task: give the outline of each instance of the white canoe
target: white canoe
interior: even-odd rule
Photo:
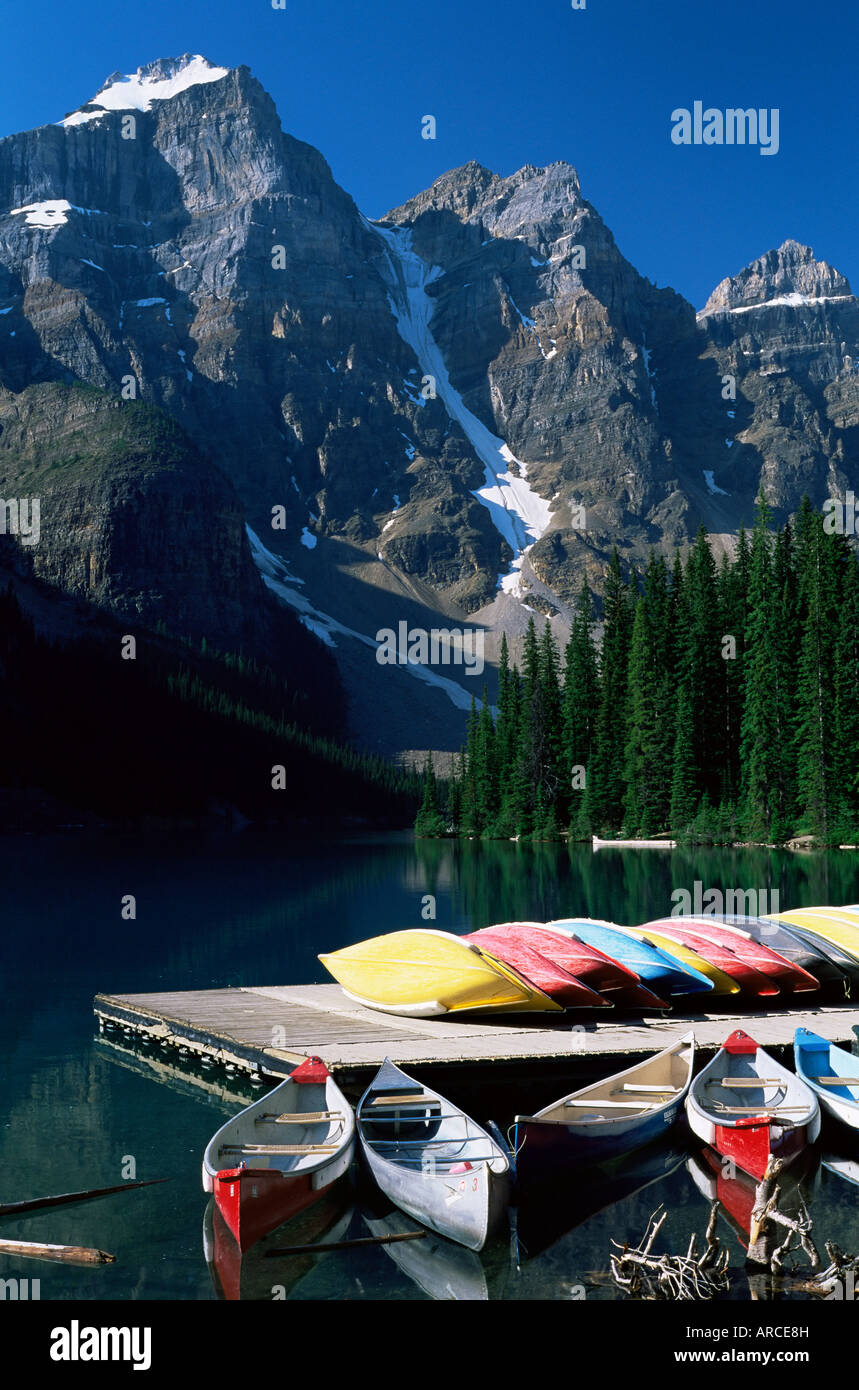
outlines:
[[[472,1250],[481,1250],[488,1239],[500,1229],[510,1201],[510,1165],[508,1156],[486,1131],[451,1102],[406,1075],[387,1058],[360,1101],[357,1110],[358,1132],[362,1155],[378,1186],[392,1202],[424,1225]]]
[[[295,1069],[288,1079],[225,1123],[214,1135],[206,1148],[202,1168],[203,1189],[214,1195],[216,1204],[240,1249],[248,1250],[255,1242],[311,1204],[348,1171],[354,1154],[355,1118],[351,1107],[320,1059],[312,1056]]]

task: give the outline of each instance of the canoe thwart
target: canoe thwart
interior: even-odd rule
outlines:
[[[393,1106],[421,1104],[428,1108],[432,1106],[438,1107],[438,1102],[423,1093],[414,1094],[384,1095],[375,1096],[364,1103],[373,1108]]]
[[[341,1146],[333,1144],[310,1143],[312,1144],[261,1144],[223,1145],[220,1152],[226,1154],[232,1153],[261,1154],[298,1154],[314,1152],[334,1152]]]
[[[727,1105],[720,1102],[711,1102],[710,1106],[716,1113],[725,1114],[739,1113],[764,1114],[794,1112],[807,1113],[809,1107],[802,1105],[794,1105],[774,1104],[770,1102],[762,1102],[758,1105]]]
[[[342,1123],[344,1118],[340,1112],[326,1111],[318,1111],[316,1112],[281,1113],[269,1112],[255,1118],[255,1124],[266,1123],[295,1124],[307,1124],[338,1120]]]
[[[822,1086],[842,1086],[855,1087],[859,1086],[859,1076],[853,1078],[849,1077],[816,1077],[809,1074],[809,1078],[814,1084]]]
[[[774,1078],[744,1077],[725,1077],[712,1078],[706,1083],[711,1086],[717,1085],[729,1088],[754,1088],[779,1085],[784,1086],[784,1079]]]
[[[583,1098],[579,1099],[569,1099],[564,1102],[565,1107],[585,1108],[594,1111],[609,1107],[639,1110],[652,1109],[661,1109],[664,1102],[657,1100],[637,1100],[631,1098],[627,1100],[591,1099]]]

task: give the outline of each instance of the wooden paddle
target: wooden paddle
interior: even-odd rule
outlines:
[[[20,1215],[31,1211],[80,1202],[127,1190],[135,1189],[170,1181],[170,1177],[163,1179],[128,1182],[108,1187],[33,1199],[4,1204],[0,1204],[0,1216]]]

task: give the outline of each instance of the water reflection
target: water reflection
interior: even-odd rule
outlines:
[[[767,850],[593,851],[587,846],[414,842],[409,835],[301,842],[257,834],[216,840],[178,836],[169,841],[44,837],[0,841],[5,929],[0,937],[0,1045],[2,1049],[0,1155],[6,1201],[117,1183],[132,1157],[137,1178],[171,1177],[171,1183],[72,1209],[42,1212],[2,1224],[8,1238],[96,1246],[117,1252],[117,1264],[94,1269],[40,1266],[43,1299],[212,1299],[217,1295],[200,1248],[200,1159],[221,1115],[239,1110],[251,1097],[237,1078],[202,1077],[156,1049],[141,1056],[119,1036],[110,1051],[92,1037],[93,994],[312,982],[325,978],[316,952],[421,922],[422,897],[436,896],[436,927],[471,931],[495,921],[549,919],[577,913],[629,922],[647,921],[669,911],[675,887],[778,888],[782,906],[859,900],[858,858],[850,854],[795,855]],[[607,1277],[611,1238],[638,1240],[660,1201],[670,1209],[671,1248],[681,1249],[707,1226],[711,1197],[697,1186],[682,1160],[674,1167],[666,1155],[661,1173],[620,1172],[614,1192],[601,1176],[578,1171],[542,1211],[521,1209],[512,1256],[502,1241],[469,1285],[493,1299],[553,1299],[622,1297]],[[431,1297],[435,1272],[409,1270],[382,1246],[319,1255],[297,1279],[264,1272],[269,1287],[280,1282],[289,1298],[411,1299]],[[842,1154],[826,1127],[821,1165],[810,1181],[809,1202],[818,1244],[834,1237],[850,1254],[859,1251],[859,1148],[854,1137]],[[507,1122],[515,1109],[547,1103],[565,1083],[549,1067],[512,1087],[504,1072],[488,1071],[477,1096],[455,1095],[476,1118]],[[730,1296],[749,1299],[738,1232],[725,1228],[737,1274]],[[31,1275],[33,1267],[2,1257],[0,1278]],[[121,919],[121,898],[132,892],[137,900],[137,920]],[[368,1234],[358,1209],[348,1227],[349,1238]],[[462,1272],[441,1279],[441,1291],[461,1288]]]

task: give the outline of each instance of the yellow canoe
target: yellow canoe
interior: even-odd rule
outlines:
[[[416,928],[383,935],[330,953],[320,954],[319,958],[350,999],[377,1010],[412,1017],[429,1017],[467,1010],[500,1012],[563,1011],[561,1005],[521,977],[516,971],[493,956],[451,934],[436,929]]]
[[[797,909],[770,915],[772,920],[796,925],[830,943],[836,945],[859,962],[859,919],[847,910],[842,911],[836,908],[823,907]]]
[[[713,984],[712,995],[730,995],[740,993],[740,985],[729,975],[693,950],[660,933],[649,929],[624,927],[623,930],[638,939],[650,943],[711,980]]]

